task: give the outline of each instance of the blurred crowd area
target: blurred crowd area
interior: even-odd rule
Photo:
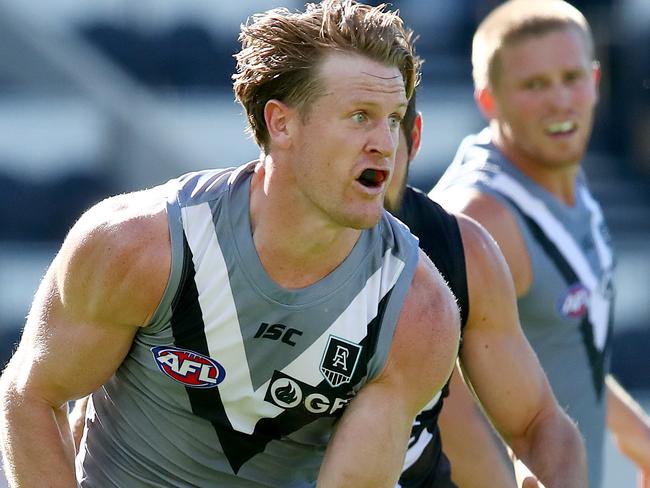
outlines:
[[[4,363],[16,344],[35,288],[70,226],[86,208],[108,195],[154,185],[186,171],[207,167],[232,166],[257,157],[257,148],[244,133],[245,121],[234,101],[231,86],[239,25],[256,12],[279,6],[297,10],[303,3],[295,1],[248,0],[239,3],[220,0],[100,0],[93,2],[78,0],[0,2],[0,283],[0,362]],[[573,2],[590,20],[597,42],[597,53],[603,69],[600,106],[586,167],[605,210],[619,254],[617,315],[620,321],[615,338],[614,368],[628,388],[650,388],[650,366],[647,351],[650,346],[650,259],[647,251],[650,232],[650,5],[649,0],[582,0]],[[460,139],[484,124],[473,102],[470,59],[471,36],[480,19],[499,2],[492,0],[396,0],[392,4],[419,36],[416,47],[425,61],[418,99],[425,118],[423,150],[411,173],[412,183],[428,190],[449,162]]]

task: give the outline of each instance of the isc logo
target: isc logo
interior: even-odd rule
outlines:
[[[282,342],[291,346],[295,346],[296,344],[292,337],[293,335],[300,336],[304,333],[296,328],[289,328],[285,325],[281,324],[274,324],[262,323],[253,338],[265,338],[273,340],[280,340]]]
[[[192,351],[169,346],[159,346],[151,348],[153,356],[160,371],[175,380],[189,387],[198,388],[211,388],[216,386],[224,380],[226,375],[225,369],[218,362],[211,358]]]

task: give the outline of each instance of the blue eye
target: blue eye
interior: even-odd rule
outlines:
[[[390,122],[391,128],[395,129],[399,129],[402,119],[401,117],[397,115],[392,115],[394,116],[390,116],[389,120]]]
[[[366,121],[367,118],[365,114],[361,112],[357,112],[352,115],[352,119],[353,118],[355,122],[361,123],[365,121]]]

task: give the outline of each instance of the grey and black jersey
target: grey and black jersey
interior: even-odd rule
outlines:
[[[454,160],[429,195],[435,199],[438,192],[456,188],[474,188],[497,199],[510,210],[515,217],[525,242],[533,273],[532,282],[526,294],[517,298],[521,324],[544,369],[559,403],[576,422],[586,441],[589,471],[589,487],[601,486],[606,406],[604,378],[608,368],[614,292],[612,282],[614,262],[609,235],[600,207],[591,194],[583,171],[577,175],[575,204],[569,207],[519,170],[493,145],[489,128],[463,141]]]
[[[282,288],[270,279],[259,260],[251,233],[249,209],[250,183],[254,162],[235,169],[191,173],[165,184],[170,193],[167,207],[173,260],[167,289],[151,323],[137,333],[132,348],[114,375],[91,398],[81,450],[77,458],[77,474],[81,487],[258,487],[267,486],[298,487],[314,486],[325,449],[335,423],[357,392],[383,369],[403,303],[418,262],[417,241],[404,225],[385,212],[376,226],[363,231],[348,257],[331,273],[314,284],[298,290]]]

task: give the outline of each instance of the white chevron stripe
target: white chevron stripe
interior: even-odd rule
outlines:
[[[539,225],[572,267],[582,283],[590,292],[589,316],[593,329],[595,346],[601,351],[604,347],[608,330],[610,301],[602,295],[600,288],[600,282],[590,266],[581,249],[567,230],[553,215],[542,201],[533,196],[518,182],[507,174],[499,173],[488,184],[513,200],[518,206],[523,211]],[[598,224],[598,216],[592,218],[592,233],[597,246],[606,247],[600,236],[599,228],[593,226]],[[611,265],[611,254],[601,255],[602,249],[599,253],[602,269],[608,270]],[[591,206],[586,202],[589,209],[593,212],[595,203]]]
[[[384,266],[370,277],[363,288],[346,309],[320,337],[301,355],[283,369],[286,374],[292,376],[301,374],[304,380],[314,386],[320,383],[323,379],[320,369],[320,360],[330,335],[338,336],[355,343],[361,342],[367,336],[367,324],[375,318],[379,306],[379,302],[394,285],[404,267],[404,263],[393,255],[388,249],[384,256]]]
[[[207,203],[183,208],[183,222],[189,245],[193,253],[196,272],[195,280],[199,293],[199,300],[205,326],[205,333],[211,357],[223,365],[226,371],[226,378],[218,387],[229,419],[234,428],[247,433],[252,433],[258,420],[262,418],[273,418],[284,410],[263,400],[271,379],[257,389],[253,388],[236,309],[229,282],[227,268],[214,227],[210,208]],[[330,335],[343,337],[352,342],[360,343],[367,336],[367,325],[376,315],[380,301],[395,284],[405,264],[387,250],[383,258],[383,266],[370,277],[361,291],[327,331],[297,358],[283,369],[284,374],[298,378],[314,386],[324,380],[320,370],[320,361]]]
[[[613,259],[611,249],[605,242],[601,232],[600,233],[600,228],[604,221],[603,215],[600,206],[593,198],[585,187],[580,187],[580,194],[586,206],[592,213],[591,222],[592,232],[601,264],[603,269],[608,269],[612,267]]]
[[[223,365],[226,371],[226,379],[218,386],[228,418],[235,429],[252,434],[256,423],[261,417],[275,417],[283,410],[263,400],[266,384],[254,392],[240,328],[236,308],[229,283],[227,268],[213,224],[212,214],[209,205],[206,203],[183,208],[183,223],[188,241],[193,254],[196,271],[195,281],[199,292],[199,299],[205,326],[205,333],[211,357]],[[258,412],[260,416],[249,415],[254,412]]]

